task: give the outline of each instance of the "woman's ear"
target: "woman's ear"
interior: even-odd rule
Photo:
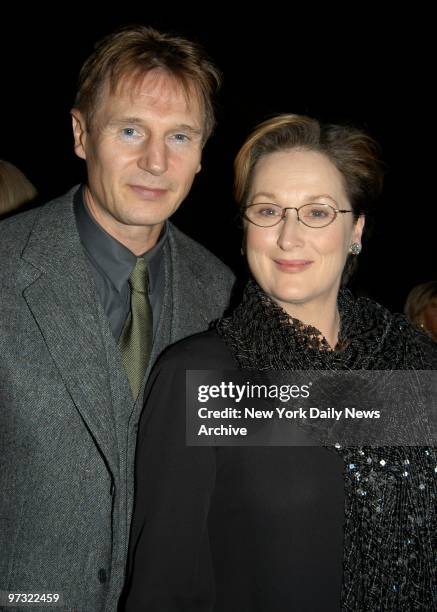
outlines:
[[[354,226],[352,234],[352,240],[351,242],[360,244],[361,246],[362,234],[364,229],[365,223],[365,217],[362,213],[358,218]]]

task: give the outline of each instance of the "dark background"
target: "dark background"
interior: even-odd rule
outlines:
[[[224,73],[224,85],[218,101],[218,128],[205,150],[202,170],[189,197],[173,219],[179,227],[212,250],[238,272],[242,272],[239,231],[235,217],[236,208],[232,198],[232,161],[239,147],[256,123],[278,112],[306,113],[326,121],[345,121],[366,129],[380,142],[387,170],[384,194],[375,211],[375,230],[364,248],[353,287],[394,310],[402,310],[406,295],[415,284],[437,278],[435,245],[437,210],[435,201],[434,108],[431,92],[434,75],[431,52],[433,37],[426,32],[430,16],[408,12],[383,17],[376,8],[373,12],[358,4],[340,14],[324,13],[316,6],[270,5],[243,8],[247,15],[238,17],[216,5],[200,5],[190,11],[187,5],[176,10],[165,3],[160,8],[139,10],[107,9],[105,14],[90,15],[91,6],[69,6],[33,15],[23,8],[22,13],[2,19],[0,47],[2,62],[2,123],[0,157],[17,164],[27,175],[41,193],[41,202],[61,194],[84,177],[84,163],[73,156],[70,113],[79,68],[91,51],[95,41],[118,26],[131,23],[143,23],[192,38],[203,44]]]

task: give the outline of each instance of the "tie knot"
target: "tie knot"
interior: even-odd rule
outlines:
[[[138,292],[142,293],[147,294],[148,290],[148,273],[147,264],[144,258],[139,257],[131,274],[129,279],[132,291]]]

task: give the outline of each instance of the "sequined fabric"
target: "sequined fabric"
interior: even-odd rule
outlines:
[[[344,461],[345,497],[344,546],[342,610],[358,612],[404,612],[437,610],[436,583],[436,560],[437,448],[423,447],[372,447],[344,448],[337,443],[332,451],[340,453]],[[391,315],[385,308],[365,298],[355,300],[348,291],[341,291],[338,300],[341,324],[338,344],[333,351],[317,329],[292,318],[263,292],[253,280],[246,287],[242,301],[230,317],[218,321],[217,330],[231,350],[241,369],[274,370],[312,369],[335,370],[367,369],[372,370],[437,369],[437,348],[427,337],[413,329],[402,315]]]

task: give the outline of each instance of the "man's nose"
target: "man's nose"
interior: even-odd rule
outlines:
[[[141,156],[138,163],[139,167],[154,175],[160,175],[166,172],[168,167],[167,150],[165,141],[157,137],[151,137],[146,142]]]

